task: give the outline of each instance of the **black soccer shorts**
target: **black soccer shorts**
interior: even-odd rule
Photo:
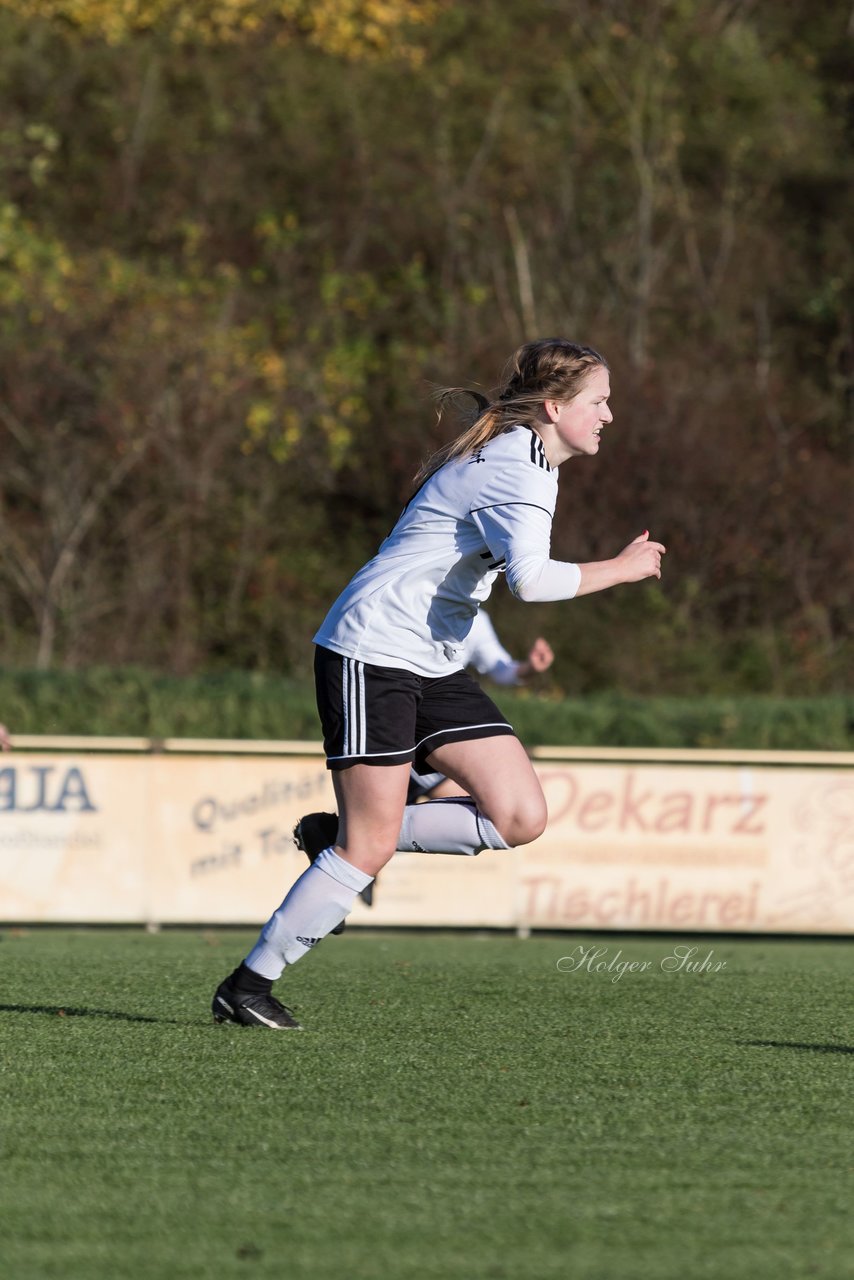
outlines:
[[[378,666],[340,655],[316,645],[315,668],[317,704],[323,730],[328,769],[339,770],[360,762],[375,765],[413,764],[421,772],[426,772],[426,757],[439,746],[453,742],[515,733],[510,724],[474,679],[462,671],[439,677],[426,677],[407,670]]]

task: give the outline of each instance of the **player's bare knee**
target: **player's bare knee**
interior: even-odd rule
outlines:
[[[518,815],[514,829],[514,838],[512,842],[514,846],[527,844],[538,838],[545,831],[547,823],[547,812],[544,804],[540,806],[533,806],[523,811]]]
[[[527,844],[538,838],[545,830],[547,823],[547,812],[544,797],[532,797],[501,808],[500,812],[488,814],[494,826],[511,848]]]
[[[335,845],[335,852],[344,859],[368,875],[376,876],[383,867],[389,862],[396,852],[396,848],[393,842],[390,847],[380,846],[374,844],[365,847],[354,843],[347,845]]]

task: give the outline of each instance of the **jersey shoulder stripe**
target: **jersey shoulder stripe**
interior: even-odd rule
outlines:
[[[532,430],[530,447],[531,459],[532,463],[549,472],[552,470],[546,456],[542,440],[538,434]]]
[[[523,424],[519,424],[493,437],[472,455],[470,460],[475,463],[487,461],[498,466],[519,463],[530,465],[544,472],[556,474],[556,469],[549,464],[542,439],[535,430]]]

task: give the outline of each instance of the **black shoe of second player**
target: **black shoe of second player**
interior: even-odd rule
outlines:
[[[291,1011],[270,994],[250,993],[242,992],[232,986],[230,979],[226,979],[218,987],[212,1000],[212,1014],[217,1023],[230,1022],[247,1026],[265,1026],[272,1029],[303,1029]]]
[[[336,843],[338,829],[338,815],[326,812],[316,812],[304,816],[296,824],[293,831],[294,842],[299,849],[306,853],[311,863],[325,849]],[[360,892],[361,899],[369,908],[373,903],[374,881]],[[340,934],[345,929],[345,921],[332,930],[332,934]]]

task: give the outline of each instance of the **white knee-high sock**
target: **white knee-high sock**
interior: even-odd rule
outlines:
[[[451,797],[406,806],[397,850],[405,851],[444,853],[473,856],[485,849],[506,849],[510,847],[493,825],[478,809],[474,801],[468,797]]]
[[[348,915],[357,894],[374,879],[340,857],[331,847],[321,852],[294,884],[278,909],[263,928],[256,944],[244,961],[248,968],[272,980],[278,979],[286,966],[299,959]]]

